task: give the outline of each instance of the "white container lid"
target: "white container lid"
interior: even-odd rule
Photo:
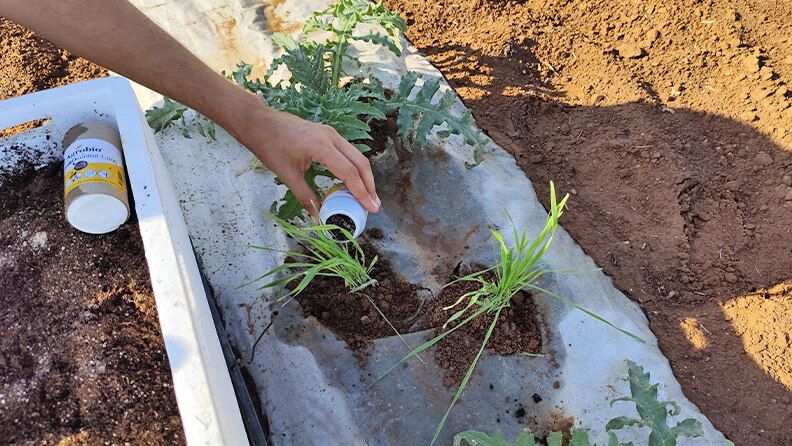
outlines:
[[[81,195],[75,198],[68,207],[66,213],[66,219],[72,226],[81,231],[92,234],[104,234],[115,230],[129,218],[129,211],[124,203],[120,200],[110,195],[95,193]]]
[[[319,218],[323,224],[327,224],[328,219],[334,215],[343,215],[351,219],[355,227],[351,232],[353,238],[357,238],[365,228],[368,213],[349,191],[343,188],[332,193],[326,197],[320,209]],[[328,237],[333,238],[332,234],[326,231]]]

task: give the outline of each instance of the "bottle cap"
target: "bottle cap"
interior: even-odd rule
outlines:
[[[363,207],[346,188],[340,187],[335,187],[325,198],[320,209],[319,218],[323,224],[334,224],[348,230],[354,238],[358,237],[365,228],[368,213]],[[335,238],[329,230],[327,233],[328,237]]]

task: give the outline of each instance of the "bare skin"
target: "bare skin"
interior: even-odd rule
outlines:
[[[194,109],[220,125],[253,153],[288,186],[315,219],[320,200],[304,179],[304,174],[313,162],[321,163],[345,183],[350,191],[369,212],[377,212],[380,206],[371,169],[367,158],[329,126],[312,123],[268,107],[257,97],[232,84],[212,70],[133,6],[125,0],[5,0],[0,3],[0,15],[29,28],[58,45]]]

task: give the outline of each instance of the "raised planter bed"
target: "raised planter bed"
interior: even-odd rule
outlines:
[[[54,436],[81,426],[102,430],[97,435],[111,442],[124,435],[139,436],[128,441],[204,444],[245,444],[247,437],[187,231],[156,146],[128,81],[121,78],[105,78],[22,96],[0,103],[0,129],[39,119],[46,119],[45,125],[0,141],[1,187],[6,188],[18,203],[3,202],[2,227],[3,250],[13,254],[2,268],[26,268],[41,275],[26,282],[19,274],[12,275],[12,285],[26,283],[47,293],[40,301],[18,302],[2,310],[22,343],[33,351],[4,351],[4,361],[12,360],[16,375],[5,375],[3,404],[11,403],[15,386],[34,385],[36,379],[48,379],[41,402],[33,398],[30,407],[46,406],[49,411],[15,412],[13,407],[2,407],[3,419],[15,424],[20,418],[39,418],[40,422],[25,420],[30,429],[41,426],[41,439],[50,425]],[[99,121],[119,129],[137,217],[113,234],[96,237],[78,233],[63,222],[58,226],[62,193],[58,167],[62,152],[59,143],[70,126],[87,121]],[[30,338],[51,329],[47,336],[64,335],[64,343],[35,351]],[[165,420],[154,432],[135,431],[135,421],[148,416]],[[46,229],[30,232],[18,218],[29,218]],[[82,302],[73,298],[72,291],[96,297]],[[131,426],[131,432],[115,431],[106,426]],[[113,411],[126,405],[133,408],[114,417]],[[89,383],[74,387],[75,378]],[[28,377],[35,369],[46,375]],[[43,255],[47,259],[34,263],[32,258]],[[163,336],[158,340],[156,316]],[[24,297],[29,290],[20,290],[19,297]],[[57,251],[47,257],[45,249]],[[4,293],[4,301],[14,297]],[[178,414],[173,405],[174,391]],[[167,372],[169,362],[172,382]]]

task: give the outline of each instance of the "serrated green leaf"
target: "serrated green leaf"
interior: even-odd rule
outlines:
[[[451,110],[456,101],[456,94],[450,90],[443,93],[439,101],[432,101],[440,86],[440,79],[436,78],[427,80],[417,91],[414,96],[411,96],[418,79],[418,73],[409,73],[402,77],[397,91],[388,99],[380,100],[375,104],[386,114],[397,111],[398,135],[419,148],[424,146],[430,133],[436,127],[444,125],[448,127],[438,132],[438,136],[447,137],[452,134],[462,136],[464,143],[474,147],[474,162],[471,166],[480,163],[482,159],[483,147],[487,144],[488,140],[477,127],[469,110],[458,116]],[[371,89],[380,88],[376,83]]]
[[[588,433],[585,429],[577,428],[571,428],[571,437],[570,441],[569,446],[591,446],[589,438]]]
[[[351,37],[354,39],[368,42],[388,48],[393,53],[398,56],[401,56],[402,50],[400,42],[392,37],[381,34],[371,30],[369,33]]]
[[[470,446],[535,446],[535,439],[530,429],[525,428],[520,434],[514,443],[507,441],[501,432],[497,432],[493,437],[483,432],[477,431],[468,431],[456,434],[454,438],[454,446],[461,446],[463,441]]]
[[[289,82],[293,86],[298,86],[311,89],[319,93],[324,93],[331,87],[330,74],[326,66],[325,57],[326,50],[323,46],[310,42],[297,43],[291,36],[275,32],[271,38],[286,52],[275,60],[270,68],[270,75],[274,68],[283,63],[288,69],[290,74]]]
[[[627,417],[623,416],[619,416],[609,420],[605,427],[606,431],[615,430],[621,429],[625,427],[639,425],[637,426],[641,426],[642,424],[641,420],[634,419]]]
[[[291,190],[288,190],[285,194],[281,201],[272,203],[270,211],[279,218],[287,221],[296,218],[303,218],[303,207]]]
[[[611,431],[630,426],[648,426],[651,430],[648,440],[648,446],[675,446],[679,436],[694,437],[703,435],[703,429],[700,422],[691,418],[685,419],[671,428],[668,423],[669,414],[676,415],[680,413],[681,409],[675,401],[658,401],[658,390],[659,384],[650,382],[650,374],[640,366],[631,361],[627,361],[628,369],[628,378],[631,396],[625,396],[614,399],[611,403],[622,401],[631,402],[635,404],[640,420],[623,416],[615,418],[609,421],[606,426],[609,436],[617,436]]]
[[[154,106],[145,113],[146,118],[149,125],[156,133],[170,126],[175,122],[183,118],[184,113],[187,111],[187,107],[166,97],[163,100],[163,105],[160,107]]]
[[[672,446],[676,445],[676,438],[682,436],[692,438],[700,436],[704,434],[703,427],[700,421],[692,418],[688,418],[681,421],[670,430],[668,438],[673,440],[673,442],[666,442],[666,446]]]

